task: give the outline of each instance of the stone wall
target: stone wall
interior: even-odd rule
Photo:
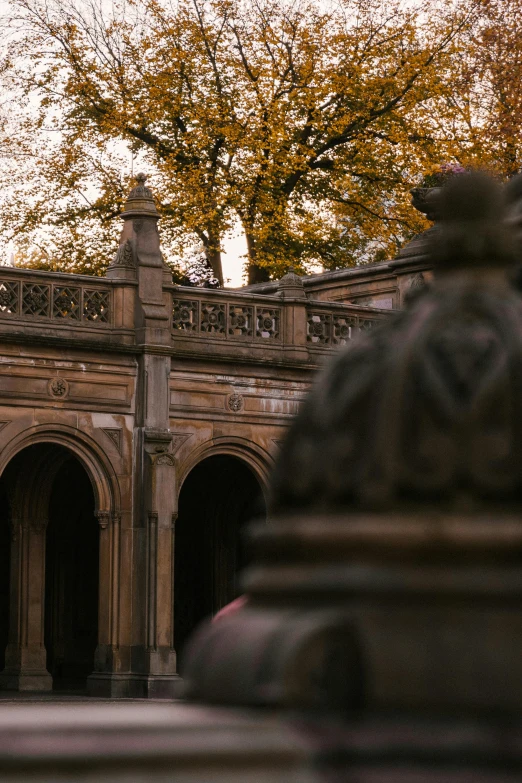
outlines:
[[[271,294],[176,287],[162,258],[157,227],[158,216],[151,193],[141,182],[128,199],[119,249],[104,279],[10,268],[0,268],[0,464],[2,507],[0,533],[9,551],[10,582],[0,587],[0,645],[7,643],[4,672],[0,676],[0,686],[9,689],[50,689],[50,659],[55,680],[71,666],[67,658],[73,599],[64,585],[51,584],[49,566],[59,557],[52,509],[68,458],[79,461],[93,488],[93,508],[85,511],[99,525],[99,559],[97,643],[89,685],[91,693],[114,696],[175,694],[179,680],[175,629],[175,553],[178,506],[182,485],[198,465],[218,455],[229,460],[218,464],[229,474],[227,486],[244,483],[250,473],[266,505],[267,476],[287,427],[324,357],[385,317],[380,309],[328,302],[304,288],[302,279],[290,272]],[[221,570],[210,587],[214,611],[234,588],[230,571],[240,555],[222,548]],[[77,508],[71,503],[71,530],[77,523]],[[228,503],[227,498],[215,498],[215,506]]]

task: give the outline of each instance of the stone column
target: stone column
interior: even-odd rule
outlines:
[[[145,185],[145,176],[137,175],[138,184],[129,194],[122,217],[124,222],[119,249],[107,275],[134,289],[135,295],[133,312],[136,349],[139,356],[135,414],[134,503],[133,518],[122,517],[119,537],[112,531],[112,553],[111,566],[114,604],[112,610],[110,645],[119,649],[117,668],[113,666],[110,674],[105,660],[105,692],[115,696],[175,696],[181,682],[176,672],[176,658],[173,646],[173,540],[172,517],[175,507],[175,462],[170,452],[172,436],[169,430],[169,384],[171,353],[172,296],[166,286],[172,283],[172,276],[161,255],[157,224],[159,217],[151,191]],[[131,638],[127,639],[117,620],[123,595],[132,596],[132,621]],[[133,567],[125,570],[132,577],[132,585],[122,583],[123,568],[115,548],[119,541],[128,543],[120,550],[132,553]],[[103,678],[95,674],[90,681],[100,684]]]
[[[113,613],[112,597],[113,577],[112,536],[111,513],[107,510],[101,510],[95,513],[99,524],[99,586],[98,609],[98,644],[95,652],[94,671],[88,679],[89,692],[93,695],[104,695],[105,691],[103,680],[110,675],[114,665],[114,652],[112,627]],[[98,679],[102,682],[100,691]]]
[[[283,299],[284,305],[283,315],[284,321],[284,332],[285,354],[286,358],[299,361],[308,361],[307,338],[307,299],[302,280],[292,269],[279,281],[278,286],[279,295]]]
[[[13,520],[12,525],[10,593],[10,616],[9,639],[6,651],[6,663],[4,671],[0,675],[0,688],[6,690],[16,690],[47,691],[52,690],[52,678],[46,667],[46,651],[44,643],[45,569],[46,535],[47,523],[46,518],[27,521]]]
[[[145,428],[143,435],[144,480],[142,485],[143,517],[145,524],[141,529],[141,546],[142,558],[138,568],[143,578],[144,588],[142,595],[146,597],[144,618],[145,626],[145,644],[143,654],[144,670],[140,690],[143,695],[162,697],[178,695],[180,682],[177,672],[176,656],[173,646],[173,574],[174,566],[173,551],[174,543],[173,513],[176,483],[174,458],[169,452],[171,437],[169,432]]]

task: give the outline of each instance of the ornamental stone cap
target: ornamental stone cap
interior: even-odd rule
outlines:
[[[124,219],[132,217],[148,217],[159,218],[159,214],[154,201],[152,192],[145,184],[147,177],[144,173],[139,173],[135,178],[138,184],[131,191],[125,203],[124,209],[121,216]]]
[[[516,258],[511,227],[505,222],[506,208],[501,187],[487,176],[475,173],[452,179],[441,193],[441,220],[439,230],[431,235],[428,251],[435,268],[435,282],[412,299],[407,308],[368,333],[360,335],[329,363],[302,407],[282,447],[272,481],[272,511],[279,514],[344,510],[398,511],[503,508],[510,504],[522,504],[522,298],[508,279]]]
[[[279,287],[298,286],[303,286],[302,277],[298,275],[293,267],[290,267],[288,271],[278,282]]]
[[[303,278],[296,273],[293,267],[290,267],[288,271],[278,282],[278,288],[279,294],[282,298],[295,299],[307,299],[304,289]]]

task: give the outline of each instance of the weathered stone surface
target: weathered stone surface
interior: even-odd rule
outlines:
[[[290,727],[286,727],[272,718],[237,714],[230,711],[183,706],[121,704],[117,705],[35,705],[0,705],[0,781],[101,781],[165,781],[174,779],[180,783],[207,781],[221,783],[312,783],[313,777],[305,767],[305,744]]]

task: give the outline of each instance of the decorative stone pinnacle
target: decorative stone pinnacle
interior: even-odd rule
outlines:
[[[282,278],[281,277],[279,282],[284,281],[286,283],[302,285],[302,280],[301,276],[296,273],[295,267],[291,266],[286,273]]]
[[[289,267],[288,271],[278,282],[279,291],[281,296],[288,298],[306,298],[302,277],[297,274],[294,267]]]
[[[136,185],[129,194],[126,201],[122,215],[124,219],[127,217],[159,217],[151,190],[145,184],[147,175],[141,172],[135,176]]]
[[[296,286],[303,287],[303,282],[302,277],[296,273],[295,269],[292,265],[283,277],[279,281],[280,286]]]

